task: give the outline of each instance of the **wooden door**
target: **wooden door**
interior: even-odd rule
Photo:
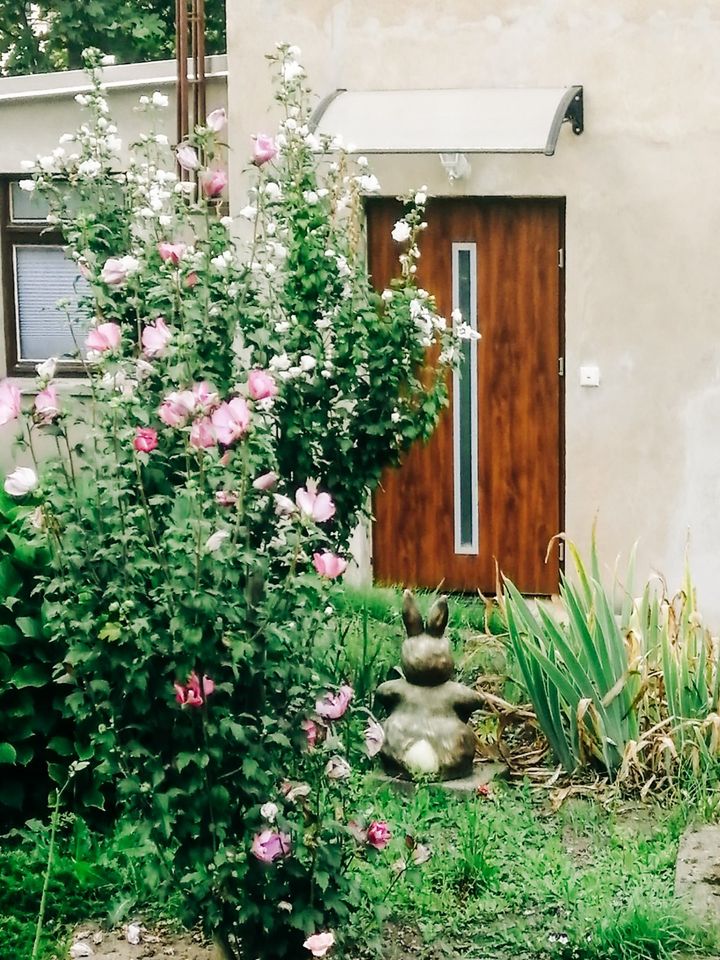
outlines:
[[[386,471],[374,499],[373,562],[376,581],[451,590],[495,593],[496,564],[527,594],[548,594],[557,591],[560,565],[557,545],[545,561],[549,540],[562,529],[562,395],[561,382],[563,281],[559,252],[563,245],[564,206],[561,200],[487,199],[437,199],[429,202],[417,282],[436,296],[439,312],[449,318],[454,306],[463,306],[464,320],[475,320],[482,339],[466,353],[461,375],[450,379],[451,402],[428,444],[415,444],[399,469]],[[389,235],[401,211],[396,201],[380,200],[368,204],[368,240],[370,272],[379,291],[394,277],[398,248]]]

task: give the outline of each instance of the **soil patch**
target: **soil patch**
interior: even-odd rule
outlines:
[[[411,925],[392,923],[386,925],[383,935],[382,953],[384,960],[456,960],[458,954],[450,944],[437,943],[429,944],[424,941],[419,931]]]
[[[169,960],[215,960],[214,948],[206,942],[200,933],[179,933],[170,926],[160,924],[148,927],[138,923],[109,931],[96,924],[87,924],[75,930],[66,957],[88,958],[92,960]]]

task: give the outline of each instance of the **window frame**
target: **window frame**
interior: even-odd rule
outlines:
[[[16,268],[14,253],[14,246],[40,246],[64,249],[66,245],[61,231],[43,220],[12,220],[11,184],[24,178],[20,174],[0,178],[0,268],[2,276],[2,299],[6,365],[6,377],[35,377],[37,360],[25,360],[20,357],[19,327]],[[56,371],[57,377],[76,377],[84,375],[84,369],[80,360],[58,360]]]

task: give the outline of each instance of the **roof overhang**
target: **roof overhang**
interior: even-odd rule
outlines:
[[[311,126],[317,135],[342,136],[344,143],[362,154],[469,153],[537,153],[553,156],[563,122],[568,121],[576,135],[583,132],[583,87],[578,85],[558,88],[524,88],[334,91],[319,104],[313,116]]]
[[[51,73],[8,77],[0,77],[0,104],[37,100],[70,98],[80,93],[88,93],[92,87],[87,73],[84,69]],[[107,66],[103,68],[102,80],[107,90],[131,90],[174,86],[177,82],[177,61],[169,60]],[[208,80],[226,80],[228,71],[227,58],[225,54],[205,57],[205,75]]]

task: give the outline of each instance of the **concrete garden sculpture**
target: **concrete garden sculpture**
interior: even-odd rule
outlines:
[[[452,680],[454,664],[449,642],[444,636],[448,620],[447,597],[441,597],[433,604],[425,625],[412,593],[406,589],[403,604],[403,618],[408,637],[402,645],[401,661],[404,677],[385,682],[377,690],[376,699],[389,710],[389,715],[384,724],[384,742],[380,755],[387,772],[404,777],[431,776],[440,780],[450,780],[469,776],[472,771],[476,740],[474,732],[467,722],[471,715],[483,704],[479,694],[468,687]]]

